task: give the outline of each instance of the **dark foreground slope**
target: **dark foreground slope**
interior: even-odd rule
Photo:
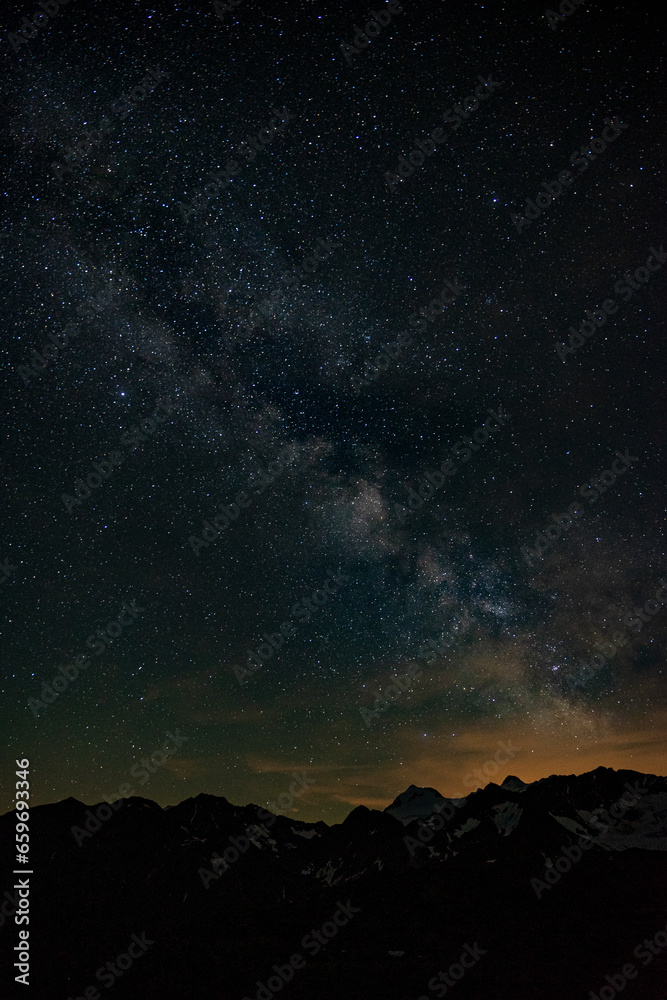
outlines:
[[[30,987],[13,984],[12,949],[19,939],[12,912],[13,813],[0,818],[1,867],[6,916],[0,928],[1,996],[59,1000],[84,996],[157,1000],[271,1000],[272,994],[288,1000],[414,1000],[444,996],[482,1000],[590,1000],[590,991],[606,1000],[621,991],[628,1000],[667,1000],[667,781],[653,776],[599,769],[587,775],[549,778],[525,787],[517,778],[490,785],[454,805],[430,790],[409,789],[382,813],[358,807],[338,826],[302,823],[204,795],[165,810],[145,799],[128,799],[93,831],[97,809],[71,800],[37,808],[31,813]]]

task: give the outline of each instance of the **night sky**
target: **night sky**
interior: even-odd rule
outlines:
[[[6,734],[2,810],[12,808],[14,758],[30,758],[32,804],[74,797],[91,804],[130,790],[166,806],[203,792],[265,805],[288,791],[296,771],[308,785],[283,813],[338,823],[357,803],[382,808],[411,784],[464,795],[491,779],[470,777],[505,744],[517,749],[494,777],[516,774],[525,781],[604,766],[667,774],[665,652],[664,409],[667,255],[663,20],[650,6],[585,3],[551,27],[540,4],[375,4],[392,15],[369,45],[350,48],[372,7],[245,0],[219,17],[211,3],[128,4],[71,0],[24,41],[16,33],[36,2],[3,8],[1,282],[2,521],[0,568],[2,731]],[[410,669],[413,677],[383,710],[377,698]],[[160,766],[140,770],[153,753]]]

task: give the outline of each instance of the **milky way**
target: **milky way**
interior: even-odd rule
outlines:
[[[2,398],[4,413],[2,574],[3,710],[12,756],[31,758],[35,802],[64,798],[99,801],[177,726],[188,740],[137,792],[166,805],[203,791],[262,805],[279,795],[297,767],[315,780],[290,811],[302,818],[340,819],[357,803],[384,806],[411,783],[455,795],[467,771],[494,757],[500,739],[520,747],[510,769],[525,781],[604,765],[665,773],[664,611],[659,599],[633,627],[627,620],[654,598],[665,575],[662,426],[665,299],[662,97],[651,84],[662,56],[647,13],[581,9],[552,28],[539,5],[477,6],[463,14],[404,6],[369,44],[349,52],[365,10],[307,5],[280,13],[247,1],[218,17],[213,6],[178,3],[168,10],[76,0],[21,43],[15,40],[24,9],[5,14],[4,157]],[[234,669],[292,620],[294,629],[242,683]],[[363,715],[414,662],[420,674],[366,725]],[[325,601],[293,611],[340,571],[346,580]],[[106,631],[131,600],[145,609],[131,627]],[[90,656],[75,680],[51,684],[82,653]],[[472,111],[466,99],[492,75],[495,89]],[[573,181],[551,199],[547,186],[569,168]],[[100,656],[87,639],[101,629],[106,636]],[[606,118],[622,123],[611,141]],[[634,457],[619,473],[616,454]]]

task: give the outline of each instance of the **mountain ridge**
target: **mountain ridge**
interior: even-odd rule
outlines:
[[[76,1000],[95,979],[96,968],[124,951],[132,935],[145,933],[155,944],[114,988],[115,1000],[202,1000],[272,1000],[265,985],[319,928],[330,927],[334,912],[352,914],[341,929],[283,985],[281,1000],[415,1000],[439,969],[448,969],[467,946],[481,948],[485,955],[457,986],[457,1000],[492,995],[499,1000],[559,1000],[596,990],[640,941],[664,929],[667,876],[667,778],[624,769],[599,768],[581,775],[554,775],[526,785],[513,775],[453,800],[434,789],[410,785],[382,810],[356,805],[340,823],[308,822],[204,793],[165,808],[141,796],[90,806],[71,798],[30,809],[31,868],[30,931],[40,948],[34,951],[31,986],[36,1000]],[[664,1000],[667,971],[659,958],[642,976],[641,1000]],[[12,871],[15,817],[12,811],[0,817],[0,859],[4,871]],[[0,933],[0,969],[11,969],[14,933]],[[10,922],[19,900],[6,890],[0,925]],[[3,1000],[22,995],[0,984]]]

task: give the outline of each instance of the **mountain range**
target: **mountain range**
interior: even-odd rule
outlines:
[[[13,812],[0,817],[0,866],[6,886],[0,911],[1,998],[27,996],[34,1000],[99,999],[94,995],[155,1000],[270,1000],[279,994],[287,1000],[425,1000],[447,995],[493,1000],[608,1000],[626,990],[628,1000],[667,1000],[667,778],[601,767],[583,775],[556,775],[527,784],[512,775],[456,800],[413,784],[382,811],[356,806],[341,824],[309,823],[205,793],[166,808],[140,797],[89,806],[72,798],[31,809],[30,986],[14,983],[12,951],[17,943]]]

